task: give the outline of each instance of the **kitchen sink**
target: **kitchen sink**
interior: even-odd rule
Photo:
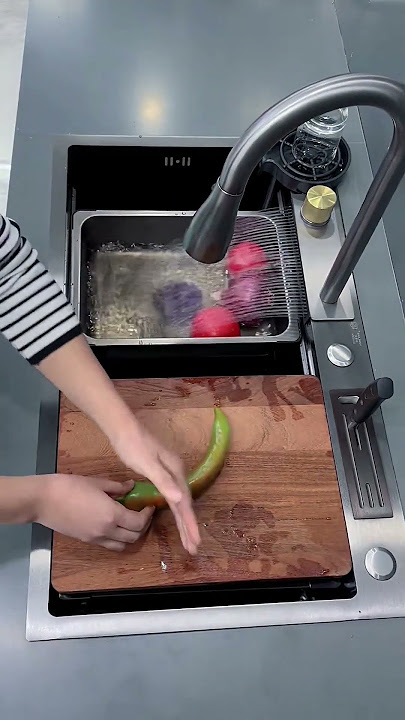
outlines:
[[[315,374],[321,381],[353,566],[349,576],[332,580],[307,578],[297,583],[269,584],[246,587],[189,588],[183,595],[158,591],[152,593],[63,597],[50,586],[52,534],[43,527],[34,526],[31,558],[27,621],[27,638],[42,639],[336,621],[404,615],[403,592],[405,585],[405,523],[380,410],[373,417],[373,442],[378,442],[390,511],[389,516],[359,519],[354,516],[346,468],[351,461],[336,422],[342,413],[335,399],[354,396],[374,378],[353,281],[347,287],[350,302],[342,304],[337,313],[310,320],[299,286],[305,287],[310,306],[313,280],[323,284],[325,251],[334,231],[334,242],[342,242],[343,228],[337,211],[328,236],[315,238],[319,252],[311,249],[309,233],[300,226],[300,196],[291,197],[276,184],[269,193],[269,177],[256,170],[248,184],[238,223],[258,218],[271,228],[281,261],[279,267],[284,290],[286,313],[272,319],[272,332],[256,335],[257,330],[246,329],[241,338],[194,342],[178,333],[158,332],[151,319],[139,330],[128,313],[117,330],[100,317],[100,298],[110,310],[117,289],[111,279],[123,284],[117,293],[127,300],[141,286],[145,277],[163,276],[167,268],[182,274],[180,240],[195,211],[207,196],[234,141],[221,138],[134,138],[124,142],[119,138],[66,138],[60,141],[55,158],[55,178],[64,179],[56,188],[51,223],[63,262],[56,268],[76,308],[95,355],[112,378],[160,377],[209,377],[233,375]],[[37,472],[55,472],[59,409],[55,395],[41,404]],[[221,264],[195,270],[201,283],[214,282],[214,295],[229,282]],[[394,559],[394,573],[382,583],[369,561],[384,550]],[[348,347],[356,360],[343,368],[329,362],[328,349],[337,343]],[[296,285],[287,263],[282,265],[284,237],[299,275]],[[60,203],[61,187],[66,190],[66,202]]]

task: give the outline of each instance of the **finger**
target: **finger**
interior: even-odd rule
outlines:
[[[138,531],[134,531],[124,528],[120,527],[116,527],[114,531],[111,534],[112,539],[127,543],[133,543],[140,539],[147,531],[149,529],[153,515],[154,508],[146,508],[138,514],[143,513],[144,519],[144,524],[142,528]]]
[[[109,550],[111,550],[117,552],[122,552],[125,548],[126,547],[125,543],[110,539],[105,539],[98,541],[96,544]]]
[[[179,505],[176,505],[171,508],[175,518],[177,526],[179,530],[181,540],[184,547],[189,553],[193,555],[197,553],[198,546],[200,543],[200,538],[197,521],[189,501],[188,501]]]
[[[192,505],[191,495],[188,487],[186,483],[184,483],[185,487],[182,499],[179,504],[171,505],[172,512],[175,515],[176,521],[184,547],[194,555],[201,540],[196,517]],[[176,459],[173,460],[176,464]]]
[[[194,512],[192,508],[190,492],[187,483],[183,465],[180,459],[175,455],[163,448],[159,452],[159,458],[162,464],[174,477],[182,496],[178,503],[169,503],[176,520],[182,542],[186,550],[192,554],[196,553],[200,538],[197,521]]]
[[[201,542],[200,534],[197,519],[193,507],[191,497],[186,497],[178,507],[178,510],[181,515],[186,532],[191,543],[196,549]]]
[[[144,511],[140,511],[143,512],[145,511],[145,516],[146,520],[145,524],[143,528],[140,532],[140,536],[142,536],[146,533],[150,526],[153,518],[154,513],[156,508],[154,507],[150,507],[148,508],[144,508]]]
[[[189,544],[188,539],[181,516],[178,511],[178,505],[169,505],[175,519],[176,525],[178,529],[182,545],[188,551]]]
[[[197,521],[191,503],[191,497],[187,491],[180,503],[175,504],[171,503],[169,504],[176,521],[182,543],[186,550],[194,555],[200,542],[200,538]]]
[[[183,522],[187,532],[191,539],[195,544],[199,544],[201,540],[196,516],[193,505],[191,494],[187,494],[178,506],[178,510],[182,516]]]
[[[114,481],[109,481],[112,483],[111,490],[106,489],[105,492],[113,498],[121,497],[121,496],[125,495],[130,492],[133,488],[135,484],[133,480],[119,481]]]
[[[101,477],[97,476],[92,478],[93,480],[101,490],[113,497],[119,497],[123,495],[131,491],[134,485],[134,481],[130,480],[120,481],[114,480],[107,477]]]
[[[159,452],[159,478],[150,472],[149,476],[152,481],[165,496],[174,515],[182,543],[185,549],[191,554],[195,554],[200,540],[197,521],[191,506],[191,499],[189,489],[186,482],[183,466],[181,461],[163,448]],[[160,486],[162,477],[166,478],[170,477],[171,482],[177,486],[178,500],[174,501],[165,493]]]
[[[141,512],[137,512],[128,509],[118,504],[117,505],[117,525],[120,527],[133,532],[144,532],[150,524],[155,508],[153,507],[145,507]]]
[[[163,463],[175,478],[182,492],[182,499],[180,502],[184,507],[187,512],[184,516],[186,530],[189,524],[190,528],[195,541],[199,541],[199,535],[198,528],[192,505],[192,501],[189,487],[187,483],[186,476],[183,464],[178,456],[172,454],[164,449],[159,454]]]
[[[116,527],[111,531],[110,535],[111,535],[110,539],[126,544],[132,544],[139,540],[141,533],[128,530],[120,527]]]

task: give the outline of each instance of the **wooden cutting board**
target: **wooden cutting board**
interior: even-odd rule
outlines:
[[[205,453],[211,433],[214,405],[221,405],[229,419],[232,433],[230,450],[224,469],[214,484],[195,504],[202,535],[202,546],[197,558],[190,558],[182,549],[171,513],[167,509],[157,513],[146,537],[120,555],[54,533],[52,559],[52,585],[61,593],[210,583],[345,575],[351,569],[351,559],[320,385],[316,378],[305,376],[268,376],[191,379],[123,380],[115,382],[116,388],[137,415],[158,437],[182,456],[188,470],[195,467]],[[58,472],[88,475],[107,475],[118,479],[134,477],[116,457],[107,440],[94,424],[62,397],[61,401],[58,458]]]

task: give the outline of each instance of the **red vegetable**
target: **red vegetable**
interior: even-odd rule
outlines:
[[[267,264],[265,253],[259,245],[251,241],[245,241],[231,248],[227,257],[227,268],[231,276],[238,273],[242,273],[247,271],[263,269]]]
[[[225,308],[219,307],[213,307],[204,309],[195,315],[192,323],[191,332],[192,337],[198,338],[209,337],[233,337],[240,336],[240,328],[231,312]]]
[[[221,299],[221,304],[229,310],[234,316],[238,322],[245,322],[249,321],[255,324],[261,319],[263,303],[263,281],[258,272],[251,275],[243,275],[232,281],[230,285],[223,293]]]
[[[253,326],[257,325],[263,318],[265,306],[264,301],[264,280],[260,272],[254,272],[239,275],[231,281],[230,285],[223,293],[221,299],[221,304],[231,312],[238,322]]]

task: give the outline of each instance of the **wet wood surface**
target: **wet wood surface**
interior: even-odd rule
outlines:
[[[167,509],[156,513],[148,534],[137,544],[120,554],[85,544],[55,533],[52,557],[52,585],[61,593],[276,579],[289,579],[344,575],[351,569],[351,560],[320,384],[316,378],[305,376],[267,376],[197,379],[121,380],[115,382],[117,389],[140,419],[164,442],[181,455],[188,470],[193,469],[204,456],[211,434],[214,405],[221,406],[229,419],[232,433],[230,449],[224,469],[214,484],[195,504],[203,541],[197,558],[189,558],[181,546],[173,518]],[[58,457],[58,472],[137,479],[117,458],[102,432],[68,401],[61,397]]]

